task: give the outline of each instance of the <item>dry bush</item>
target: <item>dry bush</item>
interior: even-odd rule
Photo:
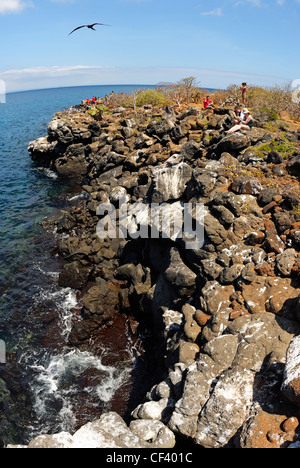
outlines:
[[[166,96],[167,99],[177,105],[180,110],[183,105],[189,105],[192,103],[197,103],[201,102],[202,96],[202,92],[197,85],[197,81],[195,77],[188,77],[182,79],[176,83],[166,86],[159,88],[159,91]]]

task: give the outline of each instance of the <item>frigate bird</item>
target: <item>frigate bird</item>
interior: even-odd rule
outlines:
[[[99,23],[93,23],[95,24],[88,25],[84,25],[76,28],[72,31],[71,32],[69,35],[70,35],[76,31],[82,28],[86,28],[85,27],[93,30],[96,31],[96,29],[94,29],[94,26],[99,25],[108,26],[110,25]]]

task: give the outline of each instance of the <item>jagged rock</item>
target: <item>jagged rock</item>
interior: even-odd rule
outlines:
[[[180,164],[170,167],[161,167],[155,168],[153,181],[154,187],[152,198],[152,203],[159,203],[166,202],[170,200],[178,200],[183,194],[189,181],[190,181],[192,174],[192,169],[185,163],[178,163]]]
[[[85,147],[82,143],[69,146],[64,156],[56,159],[55,164],[55,168],[59,176],[65,178],[73,178],[80,177],[84,176],[87,172],[88,168],[88,163],[85,156]]]
[[[276,227],[274,223],[270,220],[265,223],[265,239],[263,245],[263,246],[267,252],[274,252],[278,254],[282,253],[285,249],[285,245],[281,238],[278,235]]]
[[[270,204],[273,200],[274,202],[274,196],[277,196],[279,193],[277,189],[270,188],[272,189],[267,188],[267,189],[262,190],[258,198],[258,202],[262,205],[264,206]]]
[[[223,243],[227,238],[227,232],[223,225],[213,216],[211,214],[207,214],[204,219],[204,225],[206,234],[211,243],[215,245],[219,245]]]
[[[267,311],[273,312],[275,314],[281,314],[285,311],[290,310],[291,304],[291,300],[296,298],[299,294],[299,289],[295,289],[292,285],[291,279],[287,278],[278,278],[256,277],[251,284],[241,284],[241,290],[247,308],[251,313],[255,314]]]
[[[112,319],[118,310],[119,306],[119,292],[120,288],[119,286],[101,279],[97,285],[91,287],[86,294],[83,299],[83,307],[84,313],[86,317],[92,319],[98,323],[102,324]]]
[[[179,295],[180,296],[184,296],[191,295],[195,288],[196,282],[196,274],[185,265],[180,256],[179,250],[176,248],[171,248],[170,253],[170,261],[169,265],[165,271],[164,275],[166,279],[174,288]]]
[[[240,216],[244,213],[245,209],[244,208],[247,203],[248,205],[248,198],[244,195],[240,195],[229,192],[218,191],[215,194],[212,201],[211,200],[211,205],[216,206],[220,206],[220,205],[224,206],[232,212],[236,216]]]
[[[268,154],[267,161],[268,163],[279,164],[281,164],[283,161],[283,157],[276,151],[272,151]]]
[[[227,286],[222,286],[219,282],[215,281],[209,281],[206,285],[202,290],[203,303],[205,307],[205,311],[210,315],[214,315],[220,311],[229,311],[230,299],[231,294],[233,294],[235,288],[231,285]]]
[[[211,383],[218,374],[220,369],[208,355],[201,355],[198,361],[189,366],[186,372],[186,376],[184,380],[182,395],[178,400],[176,404],[168,425],[169,428],[176,433],[179,433],[190,438],[194,437],[196,433],[197,423],[198,416],[207,401],[209,397],[209,392],[211,387]],[[183,378],[181,373],[181,379]]]
[[[253,394],[253,386],[255,374],[251,371],[236,367],[230,370],[221,377],[214,389],[212,394],[200,415],[196,430],[195,439],[198,444],[206,448],[217,448],[224,447],[234,435],[244,421],[247,415],[247,409],[252,402]]]
[[[239,177],[234,179],[232,184],[231,187],[232,190],[237,193],[244,194],[259,195],[263,189],[262,185],[257,179],[248,177]]]
[[[211,151],[218,155],[220,155],[225,152],[232,154],[234,154],[250,146],[251,145],[251,141],[248,134],[244,134],[240,132],[236,132],[225,137],[218,143],[212,146]]]
[[[49,124],[48,127],[48,135],[51,140],[56,140],[62,143],[67,145],[83,141],[88,141],[92,138],[92,133],[95,134],[95,122],[93,118],[87,114],[84,113],[84,119],[81,113],[72,113],[72,115],[68,115],[66,111],[60,114],[56,114]],[[89,127],[92,123],[94,125]]]
[[[240,447],[249,449],[252,448],[295,448],[292,446],[298,443],[291,444],[297,436],[295,430],[299,424],[297,418],[292,417],[287,419],[285,415],[281,413],[280,408],[273,414],[256,404],[251,409],[250,415],[243,425],[239,439]],[[291,430],[284,430],[286,423],[291,420],[295,420],[297,425],[291,426]]]
[[[298,175],[299,177],[300,171],[300,155],[298,154],[291,159],[287,165],[287,169],[291,174]]]
[[[229,267],[225,268],[224,268],[220,274],[219,279],[222,284],[231,284],[235,282],[235,280],[237,280],[241,274],[243,270],[243,265],[239,264],[236,264]]]
[[[162,120],[158,122],[154,121],[150,123],[147,127],[147,133],[152,136],[157,136],[161,138],[166,134],[168,134],[174,127],[174,121],[173,123],[171,119],[162,119]]]
[[[129,429],[126,424],[120,416],[115,413],[111,412],[105,414],[98,420],[86,424],[73,435],[66,432],[53,435],[42,435],[33,440],[27,447],[33,449],[50,448],[87,449],[96,448],[132,449],[141,448],[173,448],[175,444],[175,438],[172,432],[159,421],[148,422],[145,428],[145,422],[132,422]],[[9,447],[14,449],[14,446]]]
[[[59,154],[58,145],[56,141],[52,141],[47,137],[41,137],[36,140],[29,143],[28,150],[31,154],[32,159],[39,164],[49,166],[52,160],[56,158]]]
[[[189,141],[182,146],[181,150],[181,154],[184,159],[188,161],[189,161],[195,158],[201,158],[203,154],[203,151],[200,145],[194,141]]]
[[[193,176],[187,188],[187,198],[189,199],[194,197],[205,196],[212,192],[215,186],[216,181],[215,177],[208,173],[203,173],[203,171],[197,169],[193,171]]]
[[[282,253],[277,255],[276,258],[276,266],[280,273],[284,276],[290,276],[291,273],[296,260],[296,251],[293,249],[287,249]]]
[[[282,390],[287,398],[293,403],[298,406],[300,406],[300,336],[296,336],[291,342],[287,351],[287,358],[285,366],[284,374],[284,378],[282,386]]]
[[[184,328],[184,332],[186,336],[188,341],[196,342],[199,335],[201,331],[201,327],[198,324],[195,319],[195,315],[196,309],[190,305],[189,304],[185,304],[182,309],[182,311],[185,321]]]
[[[80,261],[75,261],[65,265],[59,277],[59,285],[65,287],[70,287],[74,289],[81,289],[88,281],[90,275],[94,267],[90,265],[82,265]]]
[[[176,442],[174,434],[162,423],[159,421],[139,420],[135,420],[130,423],[130,428],[131,432],[139,437],[143,441],[148,444],[148,448],[173,448]]]

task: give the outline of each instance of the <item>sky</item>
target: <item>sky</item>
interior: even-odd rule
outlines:
[[[4,86],[8,92],[68,86],[127,84],[143,84],[154,85],[160,82],[176,82],[186,77],[194,76],[200,86],[206,88],[222,88],[243,82],[264,87],[277,85],[284,86],[294,80],[300,80],[300,0],[79,0],[0,0],[0,91]],[[97,32],[85,28],[68,35],[75,27],[95,22],[104,23],[109,26],[96,26]]]

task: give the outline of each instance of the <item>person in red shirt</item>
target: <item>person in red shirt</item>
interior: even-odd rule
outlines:
[[[206,97],[204,101],[204,109],[211,108],[213,107],[213,101],[209,98],[211,97],[207,96]]]
[[[97,103],[96,102],[96,98],[97,97],[93,96],[92,101],[93,104]]]
[[[86,104],[89,105],[90,104],[90,100],[88,99],[86,99]]]

